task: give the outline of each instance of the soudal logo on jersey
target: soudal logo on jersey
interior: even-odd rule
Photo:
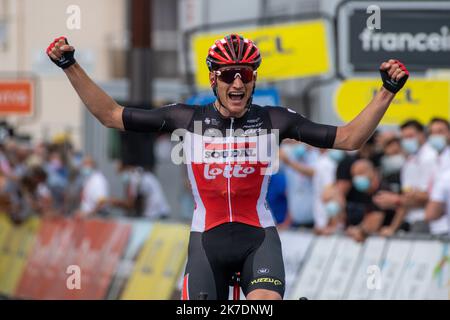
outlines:
[[[219,160],[223,160],[229,158],[246,160],[244,159],[256,159],[257,155],[257,144],[254,142],[241,142],[239,143],[205,143],[204,154],[204,158],[205,162],[209,162],[215,159]]]
[[[223,168],[219,167],[212,167],[207,163],[204,168],[204,175],[205,179],[211,180],[216,179],[217,176],[222,176],[226,178],[233,178],[231,177],[240,178],[244,178],[251,174],[255,173],[256,169],[253,167],[243,167],[240,165],[236,165],[226,164]]]
[[[254,149],[243,149],[241,150],[234,150],[214,151],[205,151],[205,159],[215,158],[216,159],[232,157],[234,158],[239,157],[256,157],[256,150]]]

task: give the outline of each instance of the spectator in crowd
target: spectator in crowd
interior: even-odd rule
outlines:
[[[311,165],[307,165],[301,162],[291,160],[291,159],[282,152],[280,156],[284,163],[302,175],[312,178],[312,207],[314,222],[314,228],[318,231],[324,228],[328,225],[328,218],[322,198],[322,193],[325,188],[334,184],[335,180],[337,163],[343,159],[345,155],[344,151],[340,150],[332,150],[328,151],[325,149],[320,149],[318,157]]]
[[[436,165],[432,180],[433,184],[430,196],[430,200],[427,205],[425,217],[428,222],[432,223],[436,221],[445,221],[439,225],[443,227],[437,232],[434,233],[437,235],[446,235],[450,234],[450,203],[450,194],[449,190],[450,182],[450,125],[445,119],[439,118],[433,118],[428,127],[429,136],[428,138],[428,142],[438,153]]]
[[[64,205],[62,211],[64,215],[68,216],[78,209],[80,203],[84,180],[84,178],[81,173],[81,169],[83,161],[83,155],[79,152],[75,152],[70,154],[70,165],[69,170],[68,181],[67,186],[64,193]]]
[[[315,232],[320,235],[329,235],[334,233],[338,231],[342,231],[344,227],[345,211],[346,206],[345,201],[345,197],[339,190],[335,184],[329,185],[323,190],[321,197],[325,210],[327,217],[327,225],[323,228],[315,229]]]
[[[383,152],[383,156],[381,160],[382,183],[389,187],[389,191],[379,191],[373,198],[374,203],[380,208],[387,212],[388,216],[393,218],[391,221],[386,221],[387,225],[382,227],[379,233],[383,236],[391,236],[399,229],[406,231],[408,230],[408,226],[402,219],[398,219],[402,216],[396,214],[397,207],[386,206],[384,200],[392,194],[394,197],[398,197],[401,191],[401,184],[400,173],[406,161],[401,145],[401,140],[397,137],[393,137],[385,141]]]
[[[80,208],[76,211],[75,216],[79,218],[85,218],[90,217],[96,214],[102,213],[105,208],[106,200],[108,199],[109,191],[109,184],[105,177],[96,167],[95,161],[90,156],[86,156],[83,161],[81,172],[84,178],[82,189]]]
[[[402,147],[407,155],[406,161],[401,171],[401,186],[402,192],[400,195],[393,193],[386,193],[379,197],[377,201],[385,208],[391,208],[396,209],[396,216],[393,220],[390,234],[395,231],[405,219],[411,232],[420,233],[430,233],[435,234],[440,232],[446,225],[445,219],[434,221],[429,224],[425,220],[425,206],[428,201],[429,193],[437,163],[437,153],[426,141],[425,129],[422,124],[415,120],[409,120],[401,125]]]
[[[383,151],[383,155],[381,158],[381,166],[382,180],[391,185],[391,189],[396,193],[400,193],[401,188],[400,181],[400,175],[401,169],[405,163],[406,159],[401,146],[401,141],[399,137],[394,136],[384,141]]]
[[[358,191],[353,184],[352,181],[351,167],[358,159],[365,159],[372,162],[375,167],[378,167],[378,157],[375,146],[375,141],[376,133],[355,153],[347,153],[346,157],[338,164],[336,171],[336,184],[339,192],[345,196],[346,203],[344,224],[349,225],[357,225],[362,221],[366,208],[366,203],[370,202],[370,196],[363,192]]]
[[[30,199],[29,199],[31,206],[35,213],[39,215],[44,218],[51,218],[55,217],[59,215],[57,208],[55,208],[53,198],[51,193],[47,185],[47,174],[42,167],[37,166],[30,169],[29,175],[30,181],[28,184],[28,188]]]
[[[368,195],[362,199],[366,202],[362,202],[363,208],[363,217],[361,221],[358,225],[351,225],[346,228],[346,233],[356,241],[361,242],[369,235],[378,232],[382,226],[388,224],[392,218],[388,213],[384,211],[373,202],[372,197],[378,192],[387,187],[382,184],[381,177],[371,161],[364,159],[359,159],[351,166],[352,183],[355,188],[360,192]]]
[[[156,177],[152,172],[141,167],[130,165],[122,165],[120,169],[121,178],[126,188],[126,195],[125,199],[112,198],[107,202],[113,206],[118,206],[127,210],[134,216],[142,216],[154,220],[167,218],[170,213],[170,207],[165,196],[161,185]]]
[[[46,164],[46,171],[48,175],[48,185],[51,192],[54,198],[55,204],[58,208],[62,208],[64,203],[64,192],[67,187],[68,183],[68,170],[67,165],[65,160],[65,156],[62,151],[55,145],[51,147]]]
[[[433,118],[430,122],[428,126],[428,144],[438,153],[437,158],[437,162],[433,176],[433,181],[441,173],[450,167],[450,125],[448,121],[442,118]]]
[[[446,219],[447,223],[447,226],[450,226],[450,168],[441,173],[436,182],[433,186],[430,196],[430,200],[426,206],[425,219],[431,223],[440,219]],[[446,236],[450,236],[450,228],[448,228]]]
[[[284,166],[286,177],[287,186],[288,216],[280,227],[300,227],[313,228],[314,224],[313,207],[313,197],[312,175],[300,173],[290,165]],[[317,159],[318,155],[316,150],[294,140],[286,140],[280,151],[280,157],[286,164],[286,161],[291,164],[296,163],[311,168]]]

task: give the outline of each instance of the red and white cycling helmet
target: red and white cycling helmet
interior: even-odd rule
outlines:
[[[261,65],[261,57],[260,52],[256,45],[252,41],[237,34],[226,35],[223,39],[216,40],[214,45],[209,48],[208,55],[206,59],[206,62],[210,71],[216,70],[223,66],[234,65],[249,65],[255,70]]]

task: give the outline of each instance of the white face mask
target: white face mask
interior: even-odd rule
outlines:
[[[416,138],[405,138],[401,140],[401,143],[402,147],[406,153],[411,154],[415,154],[419,149],[420,148],[418,139]]]
[[[434,135],[430,135],[428,139],[428,143],[437,151],[440,152],[445,149],[445,148],[447,145],[447,140],[445,135],[442,135],[436,134]]]
[[[383,174],[388,175],[395,173],[400,171],[403,166],[405,162],[405,157],[401,154],[396,154],[398,155],[383,156],[381,160],[381,165]]]

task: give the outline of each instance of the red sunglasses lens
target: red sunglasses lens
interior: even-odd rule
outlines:
[[[240,77],[243,83],[248,83],[253,80],[253,70],[246,68],[239,68],[237,69],[228,69],[220,71],[219,79],[229,84],[233,83],[236,77]]]

